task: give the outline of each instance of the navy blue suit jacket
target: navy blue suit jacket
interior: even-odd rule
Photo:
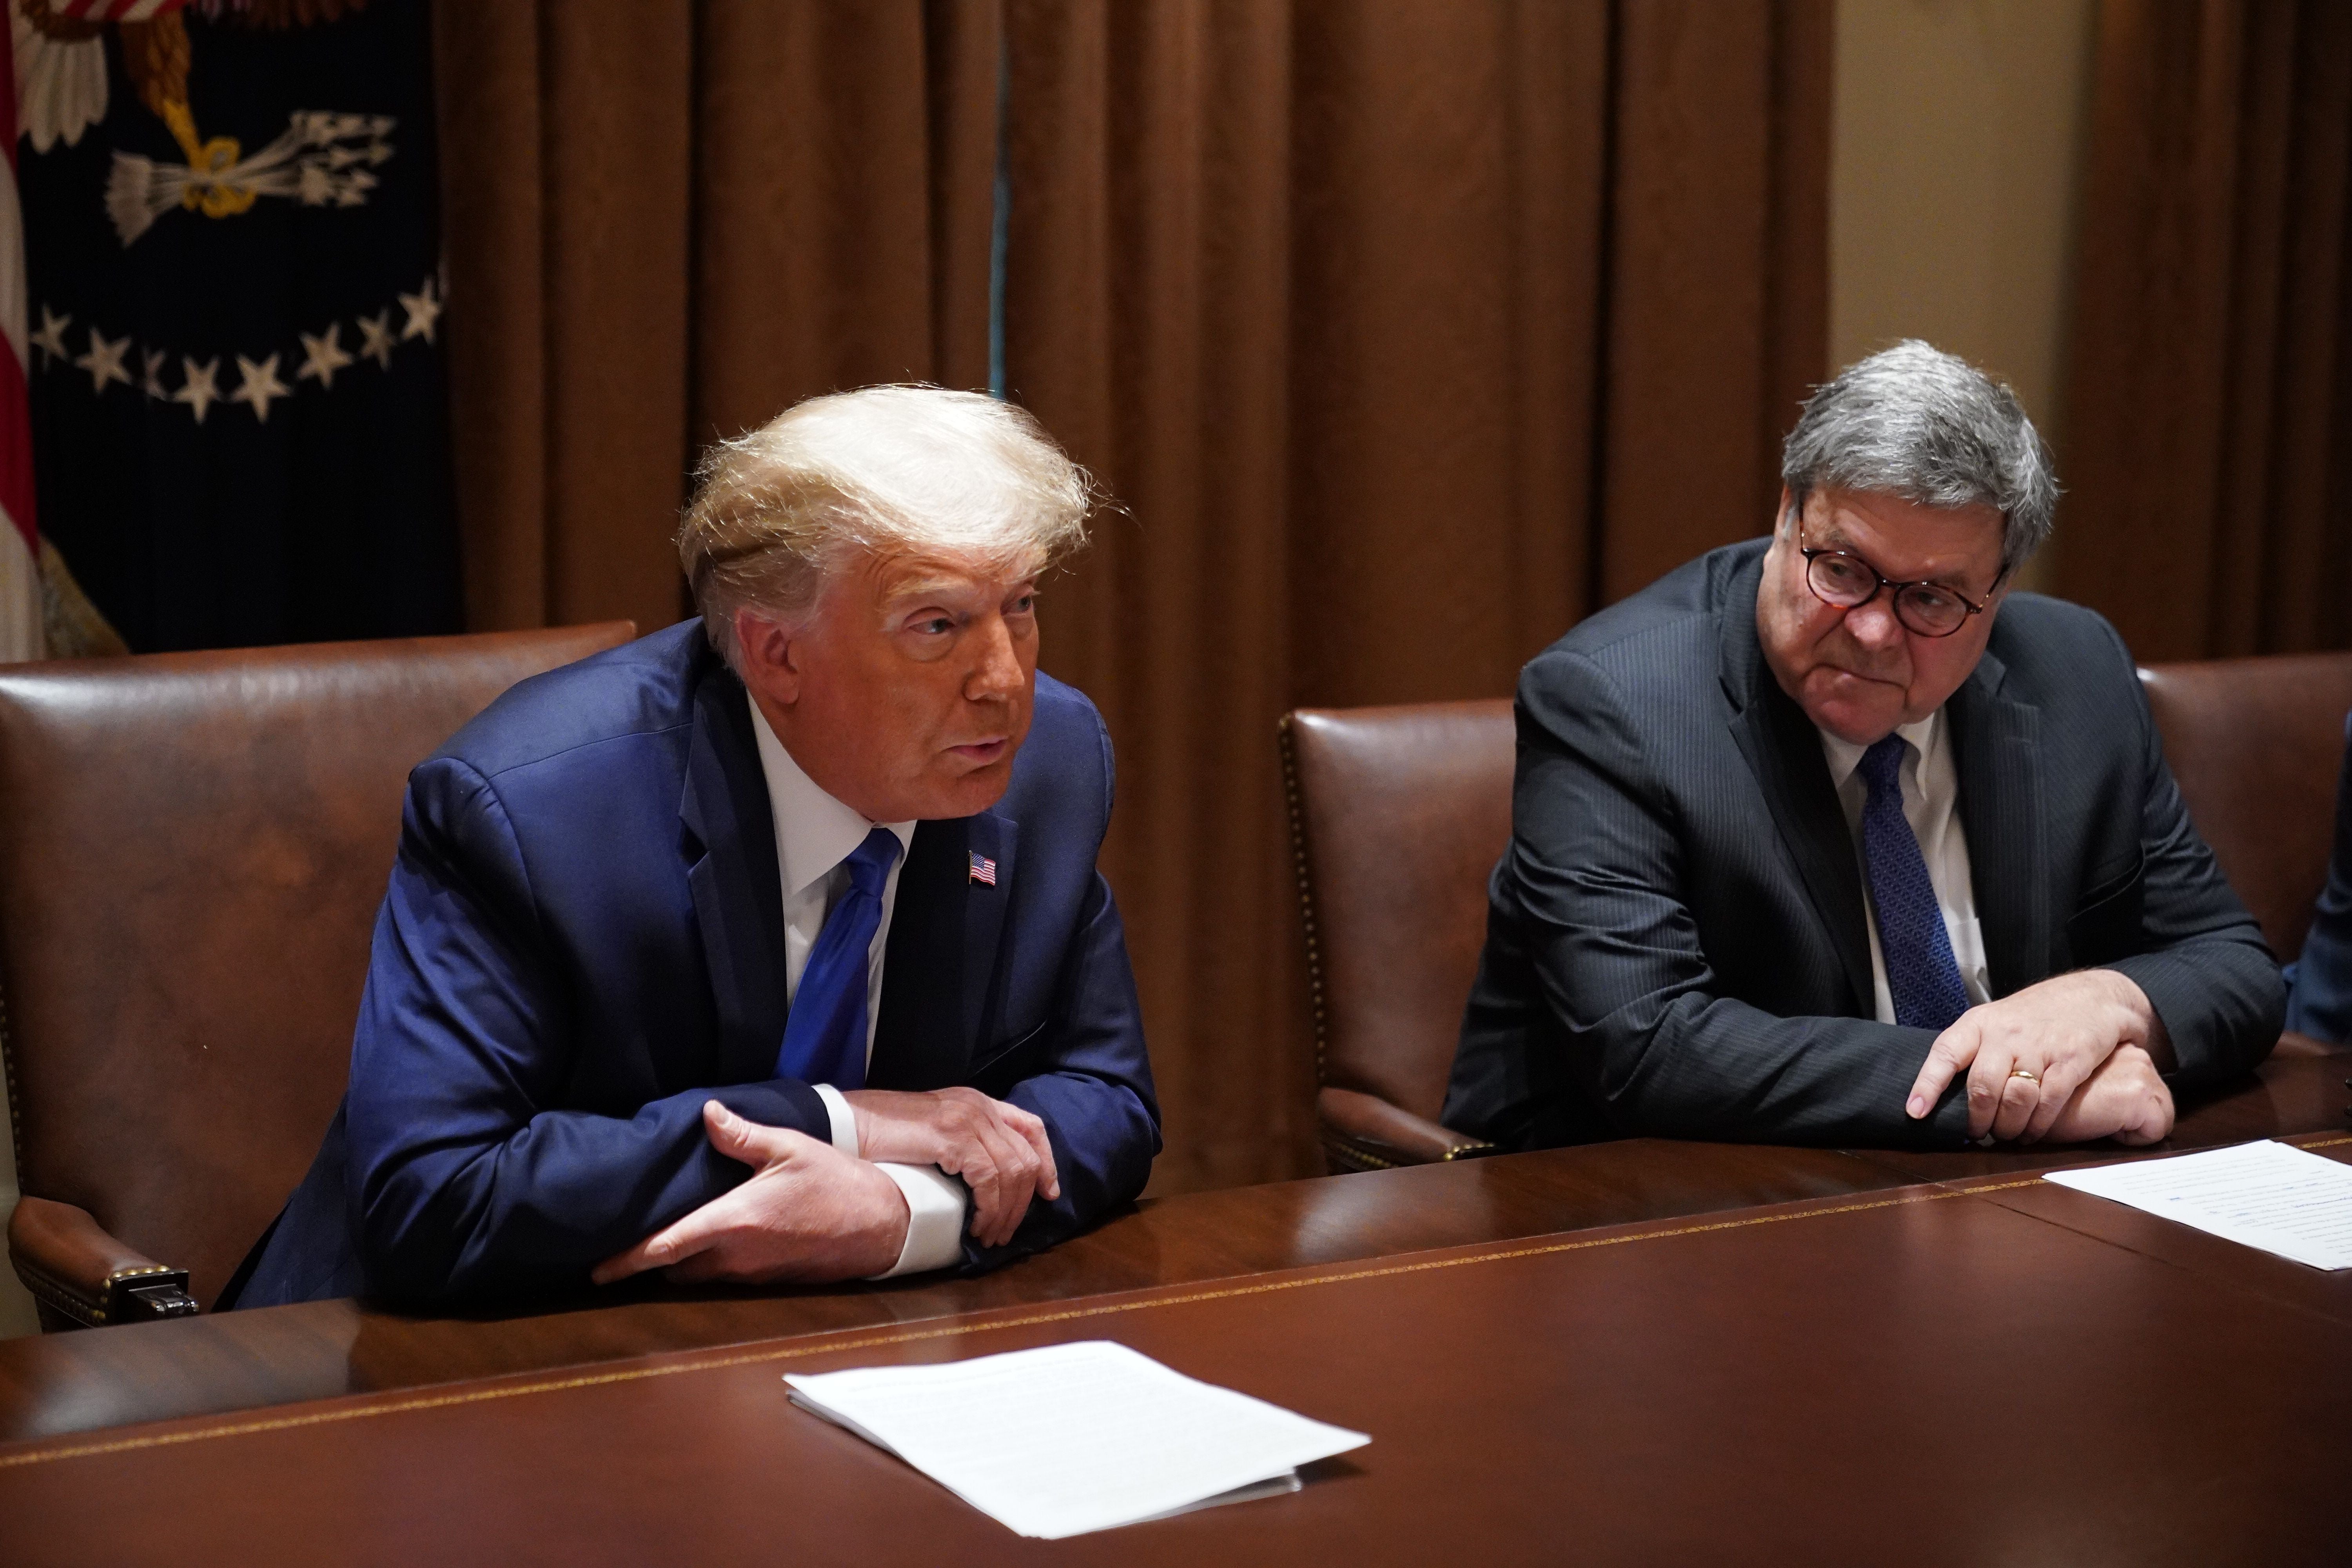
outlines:
[[[747,1119],[828,1139],[828,1115],[810,1085],[773,1075],[787,1016],[782,899],[772,813],[743,689],[691,621],[516,686],[414,772],[355,1036],[350,1088],[313,1166],[257,1253],[232,1304],[248,1307],[361,1293],[415,1304],[482,1304],[583,1287],[593,1266],[731,1188],[750,1172],[709,1147],[699,1107],[714,1097]],[[1034,1203],[1010,1245],[985,1252],[966,1238],[965,1268],[979,1269],[1066,1238],[1139,1193],[1160,1144],[1159,1120],[1121,921],[1095,860],[1112,805],[1113,756],[1101,720],[1081,693],[1040,674],[1032,728],[994,810],[918,825],[896,895],[869,1085],[911,1090],[971,1084],[1039,1115],[1050,1134],[1063,1195]],[[997,863],[993,888],[970,880],[972,853]]]
[[[1966,1134],[1965,1076],[1925,1120],[1910,1121],[1903,1104],[1937,1031],[1877,1024],[1862,870],[1815,727],[1771,675],[1755,626],[1767,538],[1715,551],[1582,623],[1525,667],[1517,688],[1513,838],[1491,877],[1488,931],[1443,1113],[1445,1125],[1515,1148],[1637,1135],[1873,1147],[1958,1147]],[[1947,702],[1972,883],[1995,997],[2079,967],[2111,967],[2136,981],[2166,1025],[2179,1065],[2172,1084],[2190,1088],[2246,1071],[2276,1042],[2284,999],[2278,968],[2184,809],[2126,648],[2095,613],[2035,594],[2011,594],[1974,670]]]

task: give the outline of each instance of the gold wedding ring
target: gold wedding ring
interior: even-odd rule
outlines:
[[[2037,1074],[2024,1068],[2014,1068],[2008,1077],[2014,1079],[2022,1079],[2038,1085],[2042,1082]]]

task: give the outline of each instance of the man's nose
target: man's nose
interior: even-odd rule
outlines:
[[[975,661],[964,683],[964,695],[971,700],[1005,700],[1018,692],[1024,682],[1023,670],[1014,648],[1010,626],[1002,616],[990,616],[976,626]]]
[[[1885,651],[1900,645],[1905,630],[1895,613],[1890,598],[1883,594],[1847,611],[1844,621],[1845,628],[1857,644],[1871,651]]]

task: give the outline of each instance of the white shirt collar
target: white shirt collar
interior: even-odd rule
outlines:
[[[1833,785],[1841,789],[1853,775],[1867,748],[1849,742],[1824,729],[1819,729]],[[1919,757],[1922,769],[1942,738],[1942,710],[1940,707],[1922,720],[1897,727],[1895,733],[1901,736]]]
[[[747,691],[760,758],[772,806],[784,898],[788,903],[827,876],[864,842],[875,824],[821,788],[803,771],[777,737],[758,705]],[[885,824],[901,842],[900,864],[910,847],[915,822]]]

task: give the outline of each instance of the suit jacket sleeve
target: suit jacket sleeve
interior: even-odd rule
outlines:
[[[2347,721],[2347,745],[2339,780],[2333,854],[2327,879],[2296,964],[2289,1001],[2287,1027],[2331,1043],[2352,1040],[2352,721]]]
[[[583,1287],[591,1268],[746,1179],[750,1171],[709,1147],[699,1109],[714,1097],[751,1121],[828,1137],[829,1119],[813,1088],[788,1079],[688,1090],[646,1103],[626,1117],[554,1109],[572,1066],[561,955],[538,921],[527,866],[492,783],[461,762],[444,756],[413,774],[394,871],[374,932],[372,963],[353,1045],[347,1177],[352,1227],[372,1291],[394,1299],[427,1302]]]
[[[1140,1194],[1161,1142],[1159,1112],[1142,1031],[1139,1005],[1120,919],[1108,882],[1095,873],[1057,973],[1054,1008],[1040,1031],[1034,1057],[1017,1044],[1016,1078],[1008,1086],[984,1071],[983,1089],[1038,1116],[1046,1127],[1062,1193],[1051,1203],[1037,1197],[1012,1239],[1002,1247],[982,1248],[965,1233],[963,1270],[974,1274],[1053,1246],[1090,1227]],[[1115,783],[1109,739],[1098,718],[1095,719],[1106,807]]]
[[[2137,923],[2125,939],[2137,952],[2104,963],[2137,982],[2167,1027],[2178,1064],[2168,1080],[2187,1089],[2247,1072],[2271,1050],[2282,1028],[2286,1000],[2283,980],[2257,925],[2224,879],[2210,848],[2197,834],[2164,757],[2152,715],[2119,637],[2108,629],[2137,710],[2145,794],[2140,803],[2142,871],[2104,900],[2097,899],[2073,918],[2084,942],[2101,942],[2103,927],[2129,926],[2137,901]]]
[[[1624,1134],[1795,1143],[1955,1147],[1965,1138],[1965,1095],[1957,1085],[1924,1120],[1907,1117],[1904,1101],[1935,1034],[1846,1016],[1779,1016],[1721,994],[1696,920],[1679,892],[1687,872],[1676,805],[1654,749],[1673,743],[1636,718],[1609,674],[1584,655],[1566,651],[1538,660],[1520,684],[1513,837],[1502,869],[1536,988],[1568,1041],[1569,1070]]]

